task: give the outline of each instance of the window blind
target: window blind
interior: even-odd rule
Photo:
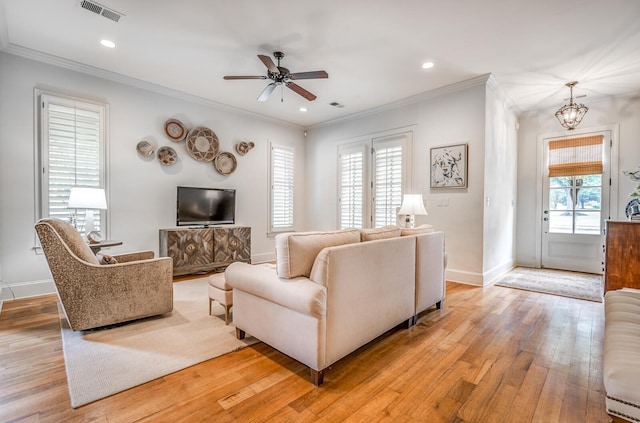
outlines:
[[[577,176],[597,174],[603,174],[603,135],[566,139],[549,142],[549,161],[548,165],[549,177],[572,176]]]
[[[350,228],[363,228],[364,204],[364,193],[365,151],[363,145],[358,148],[344,151],[339,156],[339,176],[340,180],[339,203],[340,210],[339,215],[341,229]]]
[[[388,225],[395,225],[397,221],[397,208],[401,206],[402,200],[403,176],[403,149],[401,143],[385,146],[376,147],[374,153],[374,182],[375,186],[374,195],[374,223],[375,227],[382,227]]]
[[[104,106],[81,102],[47,95],[42,95],[42,176],[41,191],[42,216],[55,217],[66,220],[73,211],[67,208],[70,190],[73,186],[92,187],[104,187],[103,178]],[[94,220],[96,230],[103,230],[103,213],[96,211]],[[84,227],[85,210],[77,209],[77,222],[78,228]]]
[[[270,223],[271,231],[276,231],[293,230],[294,226],[294,150],[289,147],[271,145],[271,221]]]

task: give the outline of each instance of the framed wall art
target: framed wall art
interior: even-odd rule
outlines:
[[[430,188],[467,188],[468,148],[468,144],[461,144],[431,148],[430,151]]]

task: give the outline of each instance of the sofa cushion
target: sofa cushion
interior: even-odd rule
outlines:
[[[276,253],[277,273],[279,277],[289,279],[301,276],[309,277],[314,262],[319,252],[323,249],[327,247],[360,242],[360,232],[357,228],[348,230],[325,232],[309,232],[280,234],[276,236]]]
[[[424,224],[414,228],[402,228],[401,231],[401,236],[406,236],[417,235],[434,232],[435,230],[433,226],[434,225]]]
[[[360,230],[361,238],[362,242],[383,239],[398,237],[401,235],[401,229],[397,226],[390,225],[392,226],[386,226],[381,228],[363,229]]]

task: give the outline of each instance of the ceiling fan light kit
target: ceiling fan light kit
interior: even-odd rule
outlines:
[[[318,97],[310,92],[293,82],[294,80],[313,79],[328,78],[328,74],[325,70],[304,72],[292,73],[286,68],[281,66],[280,61],[285,56],[283,52],[277,51],[272,54],[277,59],[277,66],[269,56],[263,55],[258,55],[258,57],[267,68],[267,76],[224,76],[223,79],[227,80],[250,79],[269,79],[274,82],[269,83],[257,98],[258,101],[266,101],[277,86],[285,87],[285,86],[309,101],[313,101]]]
[[[565,84],[570,90],[570,102],[561,107],[555,114],[556,117],[562,126],[568,130],[574,130],[579,124],[589,109],[583,104],[575,104],[573,97],[573,87],[578,84],[578,81],[573,81]]]

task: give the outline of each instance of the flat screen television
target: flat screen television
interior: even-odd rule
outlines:
[[[235,224],[235,204],[236,194],[235,189],[201,188],[193,187],[185,187],[177,186],[177,226],[198,225],[210,225],[231,224]]]

